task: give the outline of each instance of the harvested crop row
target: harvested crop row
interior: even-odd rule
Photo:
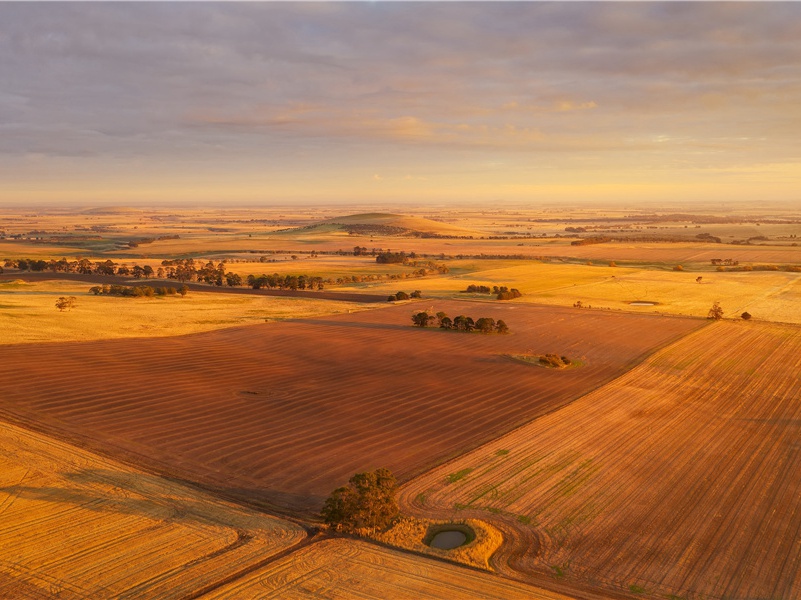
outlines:
[[[17,598],[55,597],[64,598],[179,598],[299,542],[305,535],[301,527],[223,503],[190,488],[139,472],[93,455],[78,448],[8,424],[0,423],[0,597]]]
[[[692,334],[660,352],[620,378],[564,408],[416,480],[403,490],[403,502],[422,516],[472,515],[493,521],[513,539],[498,558],[503,569],[519,574],[552,573],[583,586],[658,596],[721,598],[797,598],[801,592],[801,546],[797,543],[801,532],[801,459],[798,436],[801,419],[801,328],[723,321]],[[449,484],[447,474],[468,469],[469,474]]]
[[[508,335],[465,334],[412,327],[411,312],[429,307],[424,303],[394,306],[384,310],[231,329],[175,338],[122,340],[3,347],[0,386],[4,391],[3,412],[127,458],[144,461],[165,471],[223,488],[227,492],[268,502],[282,510],[318,511],[325,496],[357,471],[386,467],[403,479],[500,435],[576,398],[629,368],[646,352],[698,327],[703,321],[561,309],[453,301],[436,304],[435,311],[503,317],[513,331]],[[533,350],[581,358],[584,366],[559,372],[519,363],[504,356]]]
[[[248,598],[254,600],[270,598],[295,599],[314,597],[321,598],[345,597],[381,600],[388,598],[416,600],[422,598],[434,600],[500,599],[541,600],[568,600],[565,596],[487,574],[418,556],[407,554],[352,540],[334,539],[316,543],[203,597],[209,600],[217,598]]]

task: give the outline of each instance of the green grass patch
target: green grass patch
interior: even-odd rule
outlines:
[[[510,452],[510,450],[506,449],[500,449],[499,451],[498,449],[495,453],[496,456],[505,456],[509,454]]]
[[[525,525],[530,525],[532,521],[531,517],[530,517],[526,515],[518,515],[517,517],[517,521]]]
[[[647,590],[641,586],[634,584],[630,584],[628,587],[629,591],[636,594],[644,594]]]
[[[449,474],[446,478],[449,483],[454,483],[459,481],[465,478],[465,477],[474,470],[471,468],[466,468],[461,470],[460,470],[455,473]]]

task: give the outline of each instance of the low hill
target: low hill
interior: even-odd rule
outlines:
[[[291,232],[311,232],[315,233],[341,231],[359,235],[384,235],[412,237],[465,237],[479,235],[476,231],[471,230],[445,223],[419,217],[387,213],[363,213],[331,218],[315,224],[284,231]]]

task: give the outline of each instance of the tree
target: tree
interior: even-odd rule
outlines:
[[[388,527],[398,515],[398,508],[396,500],[397,483],[393,474],[388,469],[378,469],[373,472],[357,473],[351,477],[347,485],[334,490],[325,503],[320,515],[327,524],[337,530],[352,532],[363,530],[374,530]]]
[[[70,310],[76,306],[77,298],[73,296],[65,297],[59,297],[55,304],[55,306],[62,312],[65,310]]]
[[[719,304],[719,302],[715,301],[709,311],[707,317],[708,319],[719,320],[723,318],[723,311]]]
[[[184,284],[179,287],[177,291],[182,296],[180,297],[185,297],[185,296],[189,290],[188,286]]]
[[[476,329],[482,333],[488,334],[492,332],[495,328],[496,324],[493,318],[482,317],[478,319],[475,323]]]
[[[507,325],[504,321],[499,319],[496,323],[495,325],[496,331],[500,334],[505,334],[509,332],[509,329]]]
[[[415,314],[411,316],[414,325],[422,328],[427,327],[429,323],[435,319],[435,317],[428,314],[428,313],[424,311]]]
[[[242,278],[239,274],[231,272],[225,273],[226,282],[229,287],[240,286],[243,284]]]

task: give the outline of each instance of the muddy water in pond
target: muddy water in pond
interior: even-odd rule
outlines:
[[[466,542],[467,538],[464,532],[453,530],[438,532],[431,540],[430,546],[435,548],[448,550],[460,546]]]

